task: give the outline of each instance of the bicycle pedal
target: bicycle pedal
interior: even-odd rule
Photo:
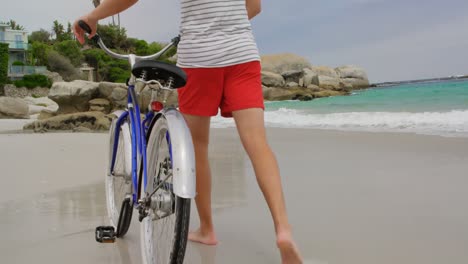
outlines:
[[[100,243],[114,243],[117,236],[115,229],[113,226],[98,226],[97,228],[96,226],[95,235],[96,241]]]

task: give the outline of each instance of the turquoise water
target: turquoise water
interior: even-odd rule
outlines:
[[[303,110],[312,113],[332,113],[355,112],[438,112],[454,110],[464,110],[468,109],[468,81],[447,81],[445,82],[435,82],[429,83],[407,84],[398,86],[367,89],[368,90],[355,91],[351,96],[339,96],[317,99],[305,102],[293,101],[266,102],[266,111],[273,111],[281,108]]]
[[[302,128],[382,132],[406,132],[424,134],[461,137],[468,137],[468,80],[464,81],[454,81],[408,84],[390,87],[383,87],[357,91],[349,96],[340,96],[316,99],[309,101],[283,101],[266,103],[265,122],[268,127]],[[234,126],[232,120],[218,118],[214,119],[214,127],[227,127]]]

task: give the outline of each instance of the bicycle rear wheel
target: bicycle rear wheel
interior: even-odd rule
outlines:
[[[131,148],[131,140],[129,124],[125,122],[119,127],[119,136],[118,140],[115,140],[117,118],[111,122],[110,133],[109,152],[107,172],[105,183],[106,187],[106,196],[108,215],[112,226],[117,228],[117,237],[123,237],[128,230],[131,220],[133,210],[130,198],[132,194],[132,171]],[[112,155],[116,145],[115,161],[112,173],[110,170],[110,165],[112,161]]]
[[[141,226],[141,243],[143,263],[148,264],[178,264],[183,263],[188,233],[190,210],[190,199],[179,197],[173,193],[172,159],[171,138],[168,128],[167,121],[164,117],[160,117],[153,126],[150,133],[147,146],[148,176],[146,190],[141,189],[141,197],[145,197],[157,190],[151,197],[151,206],[147,211],[147,215],[143,220]]]

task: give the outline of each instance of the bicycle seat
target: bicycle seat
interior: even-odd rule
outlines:
[[[172,88],[179,88],[185,86],[187,77],[185,72],[180,68],[175,65],[163,62],[151,60],[142,60],[137,62],[136,62],[132,70],[132,74],[138,78],[144,77],[145,81],[154,80],[162,81],[165,83],[172,77],[173,79]]]

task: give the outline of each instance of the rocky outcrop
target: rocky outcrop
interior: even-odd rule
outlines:
[[[27,102],[20,98],[4,97],[0,97],[0,118],[10,118],[25,119],[29,118],[29,108]]]
[[[48,97],[54,101],[59,105],[58,113],[62,114],[67,113],[81,112],[86,111],[90,108],[88,103],[91,99],[95,98],[99,91],[98,88],[100,83],[78,80],[70,82],[57,82],[53,84]]]
[[[81,113],[65,114],[44,119],[35,121],[24,126],[24,130],[33,130],[36,132],[45,132],[51,130],[61,130],[80,131],[97,130],[108,130],[110,126],[111,121],[110,117],[101,112],[83,112]]]
[[[261,57],[262,70],[276,73],[281,74],[288,71],[302,71],[302,69],[311,67],[311,65],[305,58],[289,53],[282,53],[284,54],[265,55]]]
[[[365,71],[361,68],[354,66],[342,66],[335,69],[327,66],[313,66],[305,59],[293,54],[280,54],[274,55],[262,56],[262,83],[264,86],[264,98],[267,100],[309,100],[314,98],[349,94],[350,90],[370,87]]]
[[[30,89],[31,88],[21,87],[16,87],[15,85],[9,84],[4,87],[5,96],[12,97],[17,97],[22,98],[30,96],[37,97],[47,97],[49,93],[50,89],[46,87],[38,87]]]

